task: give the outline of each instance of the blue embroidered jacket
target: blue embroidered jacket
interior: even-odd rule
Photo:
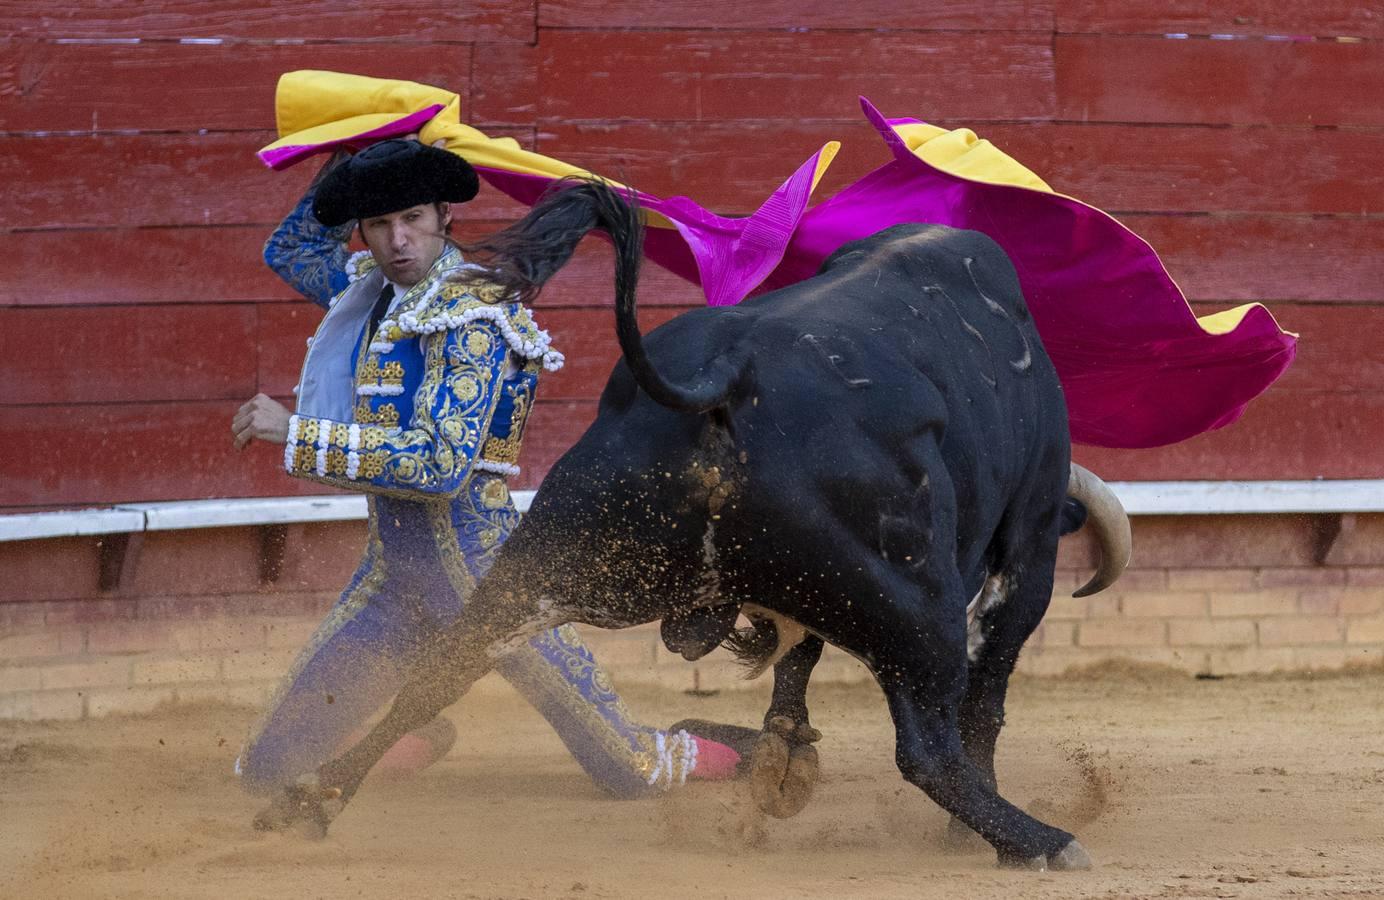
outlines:
[[[298,389],[298,411],[292,418],[283,464],[289,473],[349,489],[418,498],[455,496],[474,470],[514,475],[526,419],[532,407],[539,370],[560,368],[563,359],[523,305],[507,301],[499,288],[483,283],[455,284],[451,277],[469,266],[454,247],[447,246],[426,277],[395,304],[368,345],[364,343],[368,314],[385,281],[369,252],[346,255],[351,225],[328,230],[312,216],[310,191],[266,243],[265,261],[296,290],[329,309],[310,344]]]

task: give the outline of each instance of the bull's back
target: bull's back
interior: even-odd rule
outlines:
[[[1067,447],[1066,413],[1058,381],[1029,316],[1012,265],[997,245],[982,235],[936,226],[902,226],[841,248],[813,279],[724,308],[697,310],[680,316],[646,336],[648,356],[665,378],[686,383],[698,378],[719,358],[737,354],[751,365],[747,388],[727,401],[733,453],[718,461],[742,471],[751,490],[741,500],[761,507],[765,518],[809,509],[858,518],[857,527],[867,528],[888,498],[911,495],[940,451],[968,534],[989,535],[1010,503],[1039,480],[1064,481]],[[602,400],[601,414],[584,442],[603,433],[601,453],[623,448],[617,455],[638,468],[683,468],[720,426],[709,417],[662,408],[636,387],[628,370],[618,364]]]
[[[995,242],[978,233],[937,226],[905,225],[848,245],[829,259],[820,275],[792,288],[764,295],[741,305],[754,316],[743,337],[756,360],[756,380],[768,392],[795,398],[783,412],[803,416],[794,422],[809,431],[845,429],[864,439],[905,440],[925,428],[955,451],[987,448],[994,459],[1006,458],[1019,470],[1050,441],[1066,441],[1066,414],[1057,377],[1024,302],[1012,264]]]
[[[801,492],[813,492],[839,514],[858,518],[857,528],[869,528],[892,498],[910,496],[940,456],[954,491],[961,533],[977,537],[979,554],[1010,508],[1037,494],[1061,495],[1069,449],[1065,407],[1057,377],[1026,308],[1013,267],[1000,248],[983,235],[935,226],[905,226],[843,248],[814,279],[740,304],[748,318],[741,338],[754,359],[756,397],[732,410],[738,444],[744,447],[768,503],[808,500]]]

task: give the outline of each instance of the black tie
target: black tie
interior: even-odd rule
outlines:
[[[367,334],[367,343],[372,342],[376,331],[386,312],[394,296],[394,290],[393,285],[387,282],[381,292],[372,309]]]

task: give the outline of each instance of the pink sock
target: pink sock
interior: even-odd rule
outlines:
[[[694,779],[715,781],[732,779],[735,775],[737,765],[741,758],[739,753],[727,745],[698,736],[694,738],[698,744],[695,768],[688,776]]]

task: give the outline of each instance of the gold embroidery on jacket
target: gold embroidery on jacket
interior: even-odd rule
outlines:
[[[385,402],[372,409],[369,398],[362,398],[355,409],[355,421],[362,425],[377,425],[387,430],[392,430],[398,427],[400,419],[398,408],[393,402]]]
[[[504,387],[514,398],[510,420],[509,435],[503,438],[492,435],[487,437],[481,451],[481,458],[487,461],[516,465],[520,455],[527,418],[532,409],[533,395],[536,385],[532,380],[525,379]],[[530,361],[524,368],[525,373],[535,374],[542,368],[537,361]]]

